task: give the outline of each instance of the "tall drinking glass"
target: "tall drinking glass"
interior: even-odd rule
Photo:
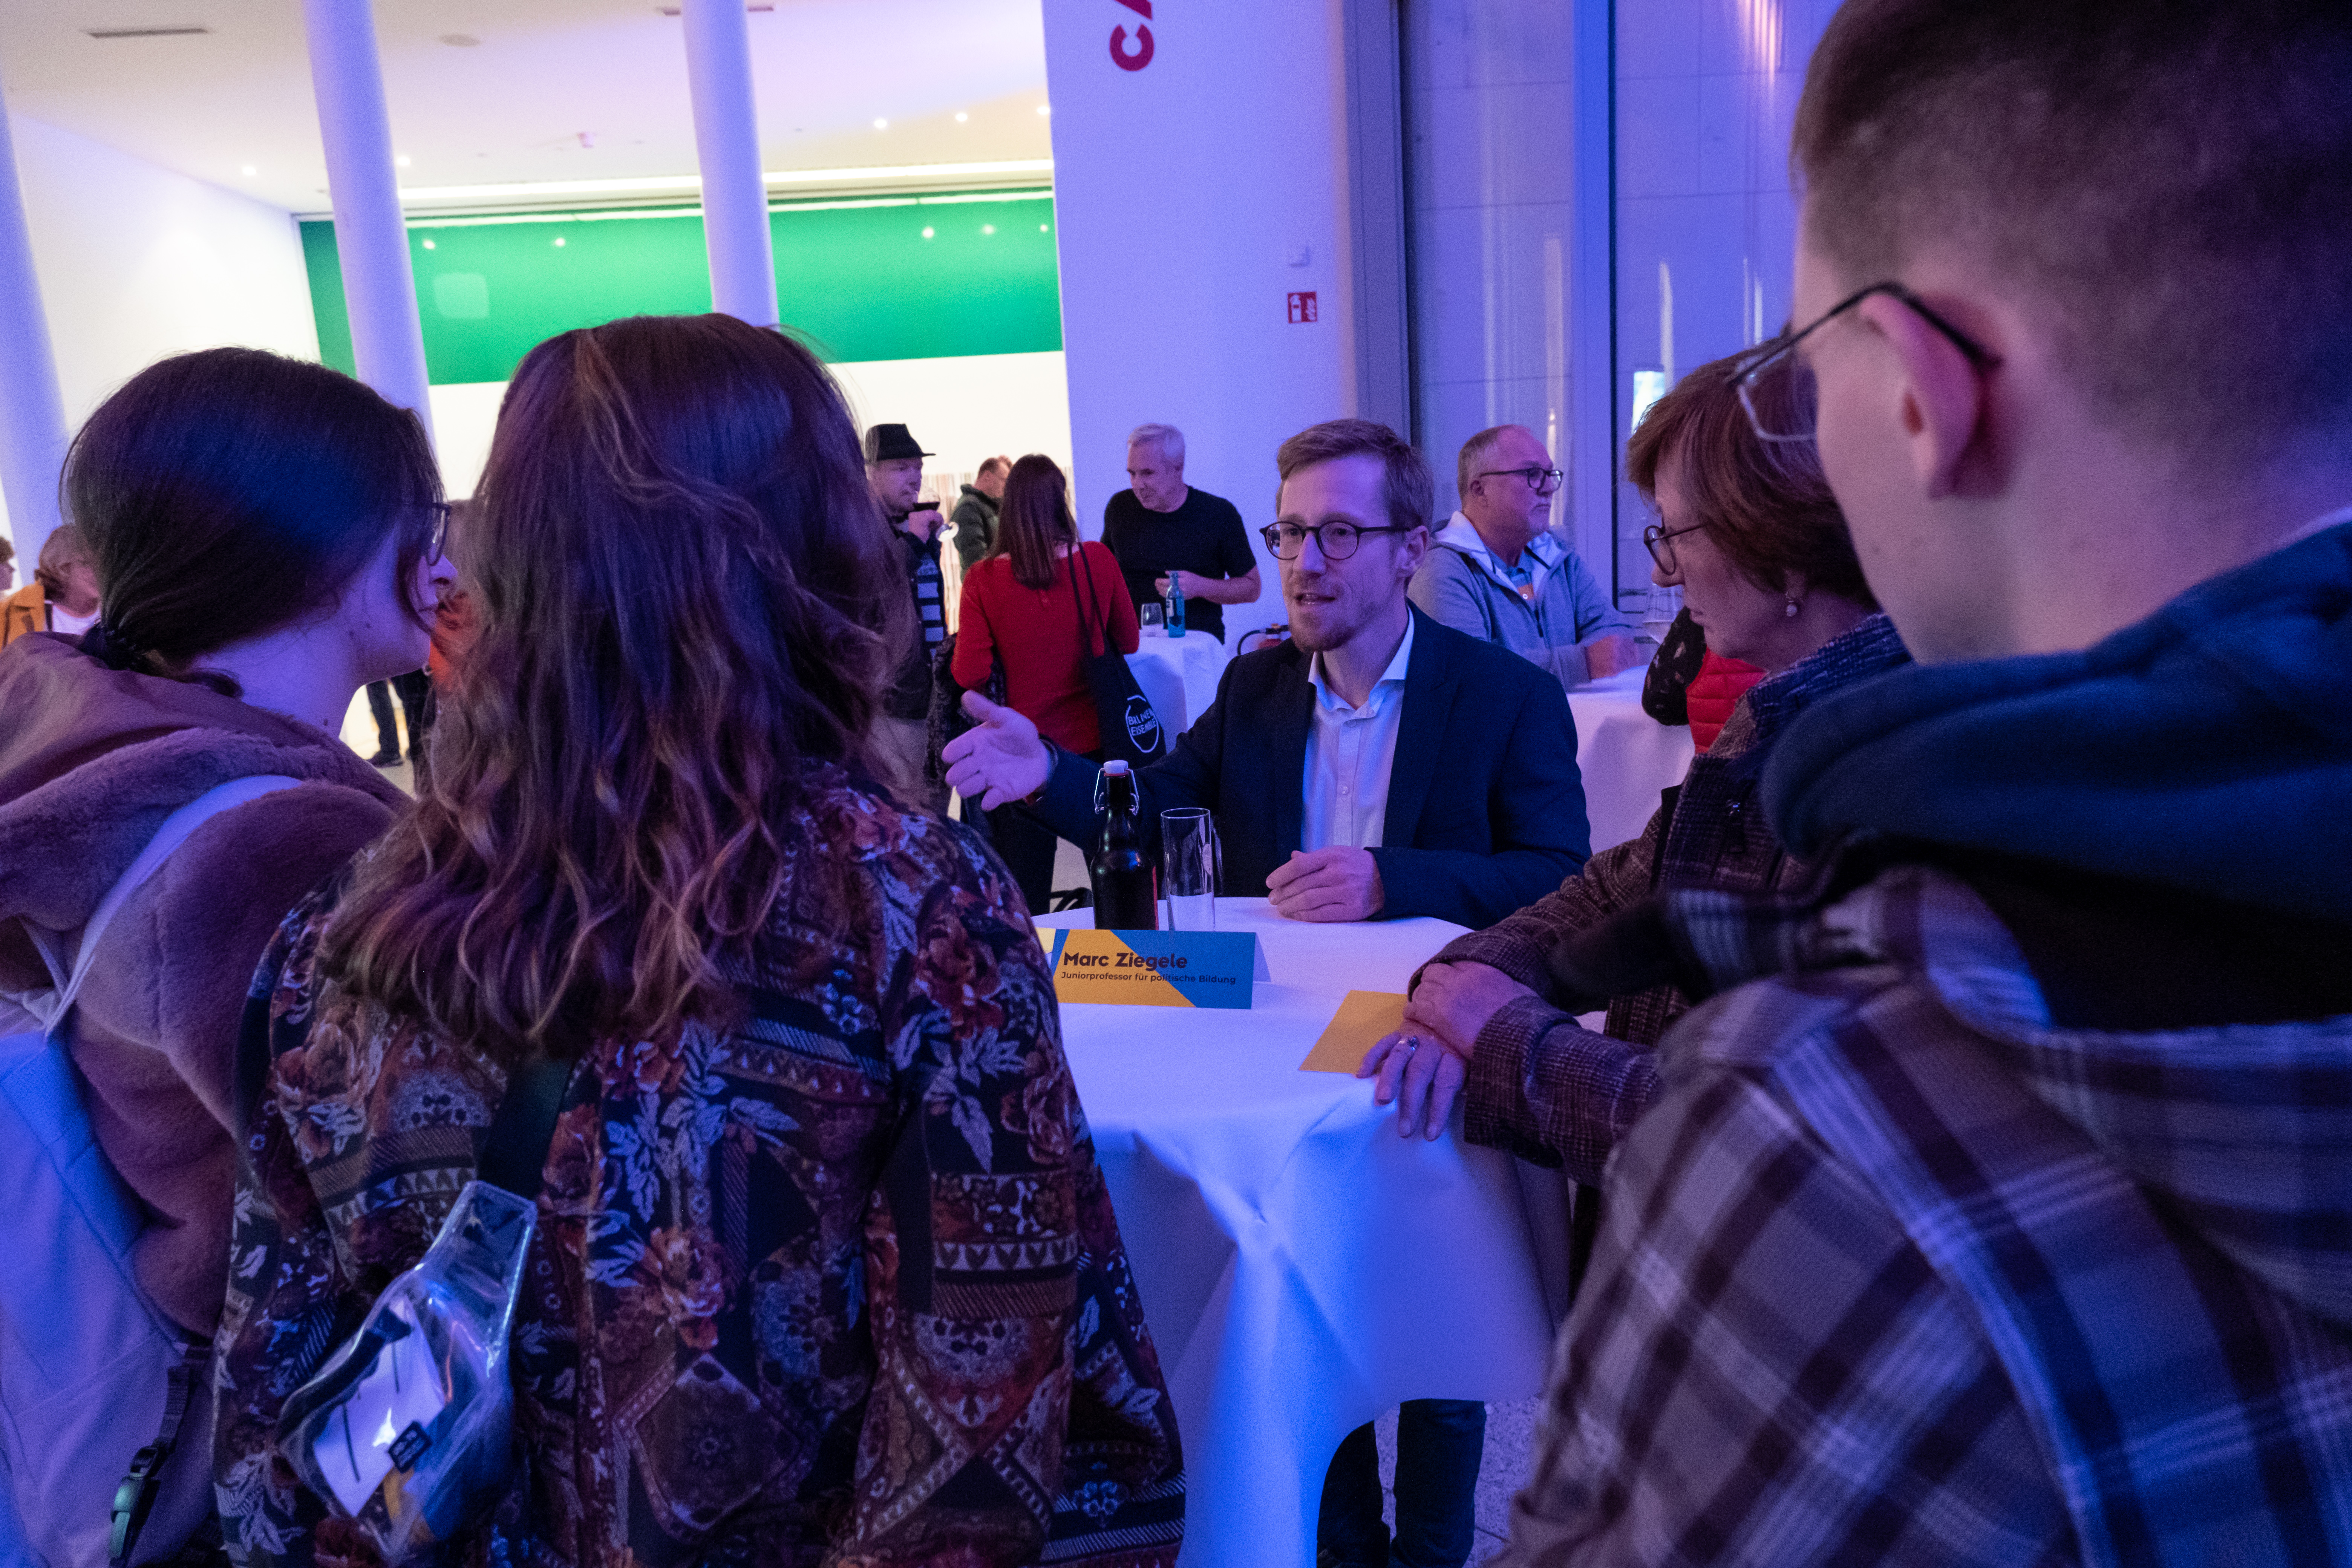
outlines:
[[[1161,833],[1163,851],[1161,887],[1169,913],[1164,929],[1185,931],[1215,931],[1215,893],[1221,871],[1221,848],[1210,811],[1202,808],[1176,808],[1161,812]]]

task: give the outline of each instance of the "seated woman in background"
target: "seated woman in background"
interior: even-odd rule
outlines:
[[[69,522],[54,529],[44,542],[31,581],[0,603],[0,647],[36,632],[52,632],[79,637],[99,619],[100,598],[96,571],[82,532]]]
[[[1608,1155],[1654,1092],[1651,1049],[1689,1004],[1671,987],[1613,999],[1601,1033],[1586,1030],[1548,997],[1549,953],[1565,935],[1591,927],[1663,884],[1763,893],[1798,882],[1807,874],[1774,840],[1757,795],[1772,743],[1811,702],[1909,661],[1897,636],[1872,596],[1811,442],[1764,442],[1742,405],[1736,381],[1747,354],[1697,366],[1650,410],[1628,445],[1627,470],[1660,519],[1644,535],[1659,585],[1682,587],[1686,613],[1705,631],[1708,650],[1767,670],[1637,839],[1599,852],[1559,890],[1492,927],[1452,942],[1416,976],[1402,1030],[1371,1047],[1359,1075],[1380,1074],[1376,1100],[1398,1100],[1400,1133],[1436,1136],[1466,1083],[1466,1134],[1597,1186]],[[1576,1234],[1583,1241],[1598,1211],[1580,1194]]]
[[[138,1288],[172,1324],[198,1338],[214,1331],[226,1272],[236,1160],[231,1088],[239,1021],[256,964],[288,907],[385,829],[406,799],[336,736],[362,684],[422,662],[435,595],[440,487],[430,443],[415,416],[332,370],[247,349],[218,349],[164,360],[134,376],[90,416],[66,459],[64,499],[105,599],[102,617],[86,636],[22,636],[0,652],[0,993],[53,998],[58,989],[42,949],[69,966],[98,905],[172,814],[221,785],[262,775],[298,782],[210,816],[121,907],[101,937],[65,1029],[100,1150],[147,1216],[127,1260]],[[92,1499],[69,1505],[103,1540],[114,1487],[157,1429],[116,1432],[120,1450],[64,1467],[87,1478]],[[142,1550],[163,1549],[194,1520],[163,1515],[152,1518]],[[178,1446],[196,1479],[197,1519],[210,1509],[201,1439]],[[66,1499],[22,1500],[47,1513]]]
[[[526,356],[508,391],[462,554],[478,624],[437,719],[429,793],[379,847],[293,913],[265,962],[245,1037],[257,1097],[224,1329],[215,1460],[227,1541],[253,1564],[348,1560],[353,1533],[293,1483],[275,1448],[280,1410],[386,1281],[418,1260],[467,1180],[509,1083],[536,1061],[568,1063],[513,1344],[515,1467],[502,1496],[445,1562],[635,1564],[1173,1561],[1183,1496],[1171,1411],[1061,1047],[1050,973],[1016,891],[962,828],[898,803],[875,779],[877,696],[915,628],[842,395],[813,356],[780,332],[711,315],[625,320],[551,338]]]
[[[1034,722],[1040,734],[1066,750],[1099,762],[1103,753],[1097,710],[1084,660],[1103,648],[1131,655],[1139,644],[1136,612],[1116,559],[1100,542],[1081,543],[1070,507],[1066,479],[1052,458],[1033,454],[1013,464],[1000,503],[994,551],[965,577],[951,675],[965,689],[979,689],[991,676],[992,660],[1003,661],[1006,704]],[[989,814],[994,842],[1034,914],[1047,910],[1057,843],[1055,834],[1024,808],[1009,804]]]

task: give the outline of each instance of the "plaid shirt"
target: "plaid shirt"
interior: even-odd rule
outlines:
[[[2017,943],[1972,891],[1941,871],[1895,869],[1811,919],[1787,905],[1687,890],[1666,895],[1677,972],[1738,987],[1692,1011],[1660,1047],[1661,1094],[1618,1149],[1594,1267],[1560,1341],[1536,1472],[1517,1500],[1508,1563],[2327,1563],[2352,1554],[2352,1020],[2126,1034],[2053,1026]]]

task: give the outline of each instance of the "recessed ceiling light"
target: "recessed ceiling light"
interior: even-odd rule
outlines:
[[[240,170],[241,174],[247,177],[254,177],[257,175],[257,166],[249,163],[241,165]]]
[[[886,118],[877,118],[873,121],[873,127],[877,130],[887,130],[889,122]]]
[[[565,238],[562,237],[558,237],[551,241],[554,247],[564,247],[567,242]]]
[[[1047,116],[1050,112],[1050,106],[1046,104],[1041,104],[1036,107],[1035,112],[1040,116]]]
[[[1040,233],[1045,232],[1049,232],[1049,226],[1045,224],[1038,225]]]
[[[429,251],[437,248],[436,240],[429,238],[425,238],[422,242],[422,247]]]
[[[954,116],[955,121],[959,123],[968,122],[969,115],[966,111],[957,111]]]
[[[407,154],[395,154],[395,165],[400,168],[411,167],[412,160]]]
[[[992,235],[996,232],[995,227],[992,224],[984,224],[981,231],[985,235]]]
[[[438,40],[446,46],[461,47],[478,47],[481,40],[474,36],[455,33],[440,36]]]
[[[935,234],[934,227],[926,226],[921,232],[921,237],[927,240],[934,237]]]

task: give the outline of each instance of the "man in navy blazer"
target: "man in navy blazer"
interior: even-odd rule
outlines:
[[[1449,629],[1410,606],[1406,587],[1429,549],[1433,484],[1420,455],[1383,425],[1344,419],[1313,427],[1282,445],[1276,521],[1265,531],[1280,565],[1292,642],[1233,660],[1214,702],[1165,761],[1139,773],[1148,832],[1169,806],[1209,807],[1223,842],[1228,894],[1265,894],[1286,916],[1318,921],[1426,915],[1484,927],[1554,889],[1588,858],[1589,835],[1570,715],[1559,680],[1517,655]],[[1386,1526],[1371,1427],[1349,1435],[1328,1473],[1318,1521],[1318,1560],[1349,1565],[1463,1562],[1470,1551],[1485,1409],[1474,1401],[1407,1400],[1401,1412],[1402,1466],[1393,1538]],[[1048,746],[1021,715],[970,694],[963,701],[980,725],[945,748],[950,784],[990,806],[1024,799],[1064,837],[1092,839],[1097,765]]]
[[[1293,640],[1232,661],[1214,701],[1165,761],[1139,772],[1147,837],[1156,837],[1160,811],[1182,805],[1210,808],[1222,840],[1227,895],[1268,896],[1282,913],[1313,921],[1431,915],[1475,927],[1490,924],[1555,889],[1588,858],[1589,836],[1570,716],[1559,683],[1507,651],[1449,629],[1410,606],[1405,589],[1429,547],[1430,479],[1418,454],[1382,425],[1349,419],[1310,428],[1283,446],[1277,521],[1265,531],[1279,562]],[[982,724],[946,750],[954,787],[994,804],[1022,798],[1061,836],[1083,844],[1094,841],[1097,765],[1044,742],[1020,715],[970,695],[965,704]]]

